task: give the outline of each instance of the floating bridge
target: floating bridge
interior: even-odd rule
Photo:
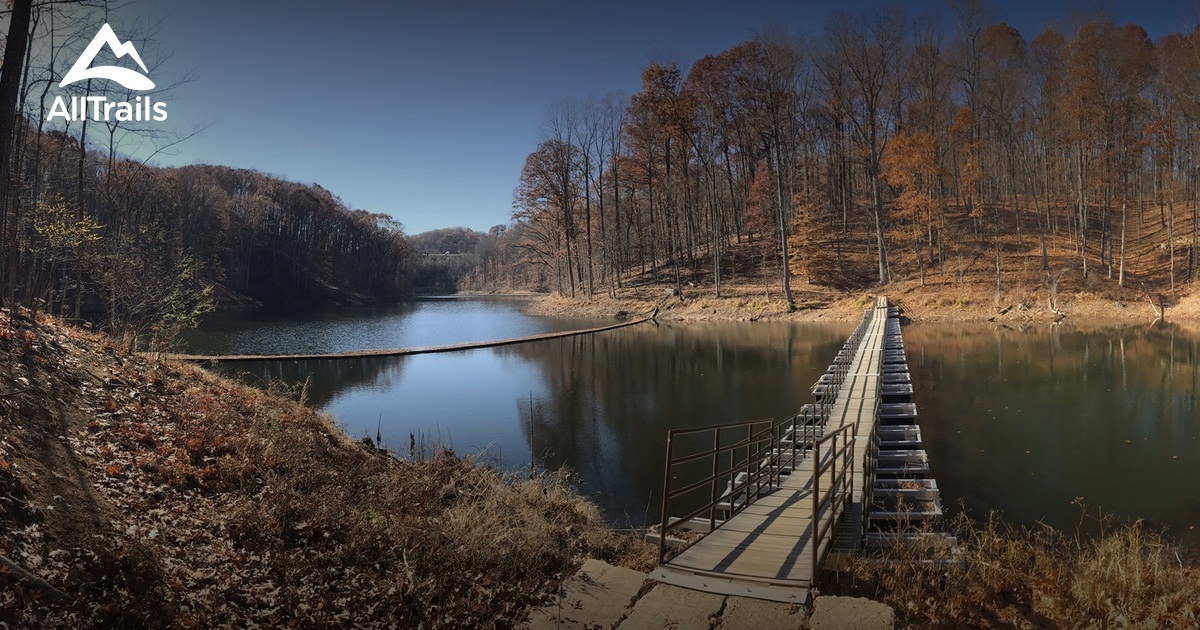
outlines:
[[[753,421],[669,431],[662,500],[663,519],[658,529],[659,566],[650,576],[662,582],[697,590],[803,604],[829,554],[841,555],[894,547],[898,542],[920,539],[929,544],[953,544],[952,537],[909,532],[911,524],[942,515],[939,493],[924,450],[900,328],[898,309],[881,296],[839,351],[832,364],[812,388],[814,402],[787,419]]]

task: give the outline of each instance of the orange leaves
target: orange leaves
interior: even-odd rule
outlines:
[[[950,133],[961,138],[969,138],[972,129],[977,123],[977,119],[972,109],[967,105],[963,105],[957,109],[950,127]]]
[[[892,185],[902,187],[903,191],[895,201],[896,216],[916,220],[926,213],[932,211],[934,204],[932,193],[941,174],[937,161],[937,142],[931,134],[923,132],[898,132],[888,145],[881,161],[882,176]]]
[[[881,161],[881,169],[884,177],[891,185],[911,188],[925,185],[928,179],[939,174],[937,162],[937,143],[931,134],[924,132],[909,133],[901,131],[896,134],[888,145]]]

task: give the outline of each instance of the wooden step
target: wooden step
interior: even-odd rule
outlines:
[[[897,438],[895,439],[882,439],[878,442],[878,446],[881,451],[890,450],[907,450],[921,448],[922,444],[921,439],[911,439]]]
[[[881,497],[885,499],[897,501],[932,501],[940,499],[940,492],[936,487],[932,488],[922,487],[915,488],[893,487],[881,487],[875,486],[872,493],[874,497]]]

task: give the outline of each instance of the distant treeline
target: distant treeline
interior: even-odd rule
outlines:
[[[520,242],[526,230],[524,226],[518,224],[514,226],[497,225],[485,233],[462,227],[438,229],[414,235],[409,239],[416,255],[412,280],[414,291],[425,294],[448,294],[465,290],[486,291],[498,291],[519,289],[545,291],[550,289],[549,275],[543,265],[529,263],[522,253]]]
[[[350,209],[323,187],[281,180],[255,171],[217,166],[158,168],[92,151],[81,151],[78,139],[57,131],[39,133],[26,121],[20,136],[22,202],[9,214],[5,290],[19,302],[50,312],[72,315],[100,312],[115,320],[159,318],[162,298],[181,299],[203,287],[214,287],[213,300],[254,301],[273,306],[401,299],[408,294],[413,257],[401,226],[389,216]]]
[[[1117,25],[1100,14],[1076,19],[1068,30],[1048,29],[1030,38],[995,18],[982,1],[956,0],[936,19],[912,19],[899,8],[873,8],[859,15],[836,11],[816,34],[801,36],[770,27],[744,43],[681,67],[669,62],[651,63],[642,74],[642,90],[628,99],[619,94],[554,103],[545,119],[540,144],[527,158],[514,196],[514,245],[526,264],[541,266],[551,286],[566,294],[610,290],[631,273],[659,270],[678,284],[685,278],[719,292],[732,255],[759,250],[787,289],[792,272],[824,285],[864,286],[936,274],[959,280],[968,272],[995,277],[997,291],[1010,268],[1052,282],[1070,269],[1074,278],[1106,277],[1116,286],[1141,281],[1172,289],[1200,276],[1197,255],[1200,191],[1200,31],[1170,34],[1154,42],[1138,24]]]
[[[117,333],[128,333],[148,324],[163,333],[162,325],[184,324],[219,302],[278,306],[394,300],[409,295],[413,256],[401,227],[391,216],[350,209],[323,187],[286,181],[254,171],[216,166],[156,168],[96,151],[81,151],[78,139],[58,131],[39,132],[28,119],[20,127],[18,152],[20,203],[10,205],[5,220],[4,294],[17,303],[65,316],[101,316]]]

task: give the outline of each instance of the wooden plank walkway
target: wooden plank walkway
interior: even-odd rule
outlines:
[[[801,461],[775,492],[754,502],[696,544],[657,568],[650,577],[662,582],[702,591],[805,604],[813,578],[813,500],[814,462],[811,456]],[[872,319],[834,404],[826,434],[846,424],[855,424],[859,438],[855,444],[855,472],[851,482],[854,507],[846,514],[861,514],[862,468],[870,433],[875,425],[882,377],[884,340],[887,320],[887,299],[882,297],[877,302]],[[834,526],[815,551],[819,558],[827,551],[836,530]],[[821,477],[821,489],[829,489],[834,472],[827,470]],[[832,518],[833,510],[823,509],[821,519]],[[822,458],[833,456],[830,449],[823,452]]]
[[[781,484],[777,491],[756,501],[708,535],[700,542],[658,568],[650,577],[663,582],[703,591],[781,601],[806,602],[808,587],[812,580],[812,510],[813,460],[807,457]],[[823,486],[832,483],[832,471],[827,471],[822,477]],[[828,520],[832,512],[826,508],[821,515]]]
[[[852,487],[852,503],[861,504],[864,485],[864,462],[877,419],[884,368],[883,351],[885,346],[888,314],[887,298],[879,297],[876,304],[874,315],[834,404],[826,431],[831,431],[847,424],[853,424],[859,437],[855,445],[855,460],[858,464],[854,472]]]

